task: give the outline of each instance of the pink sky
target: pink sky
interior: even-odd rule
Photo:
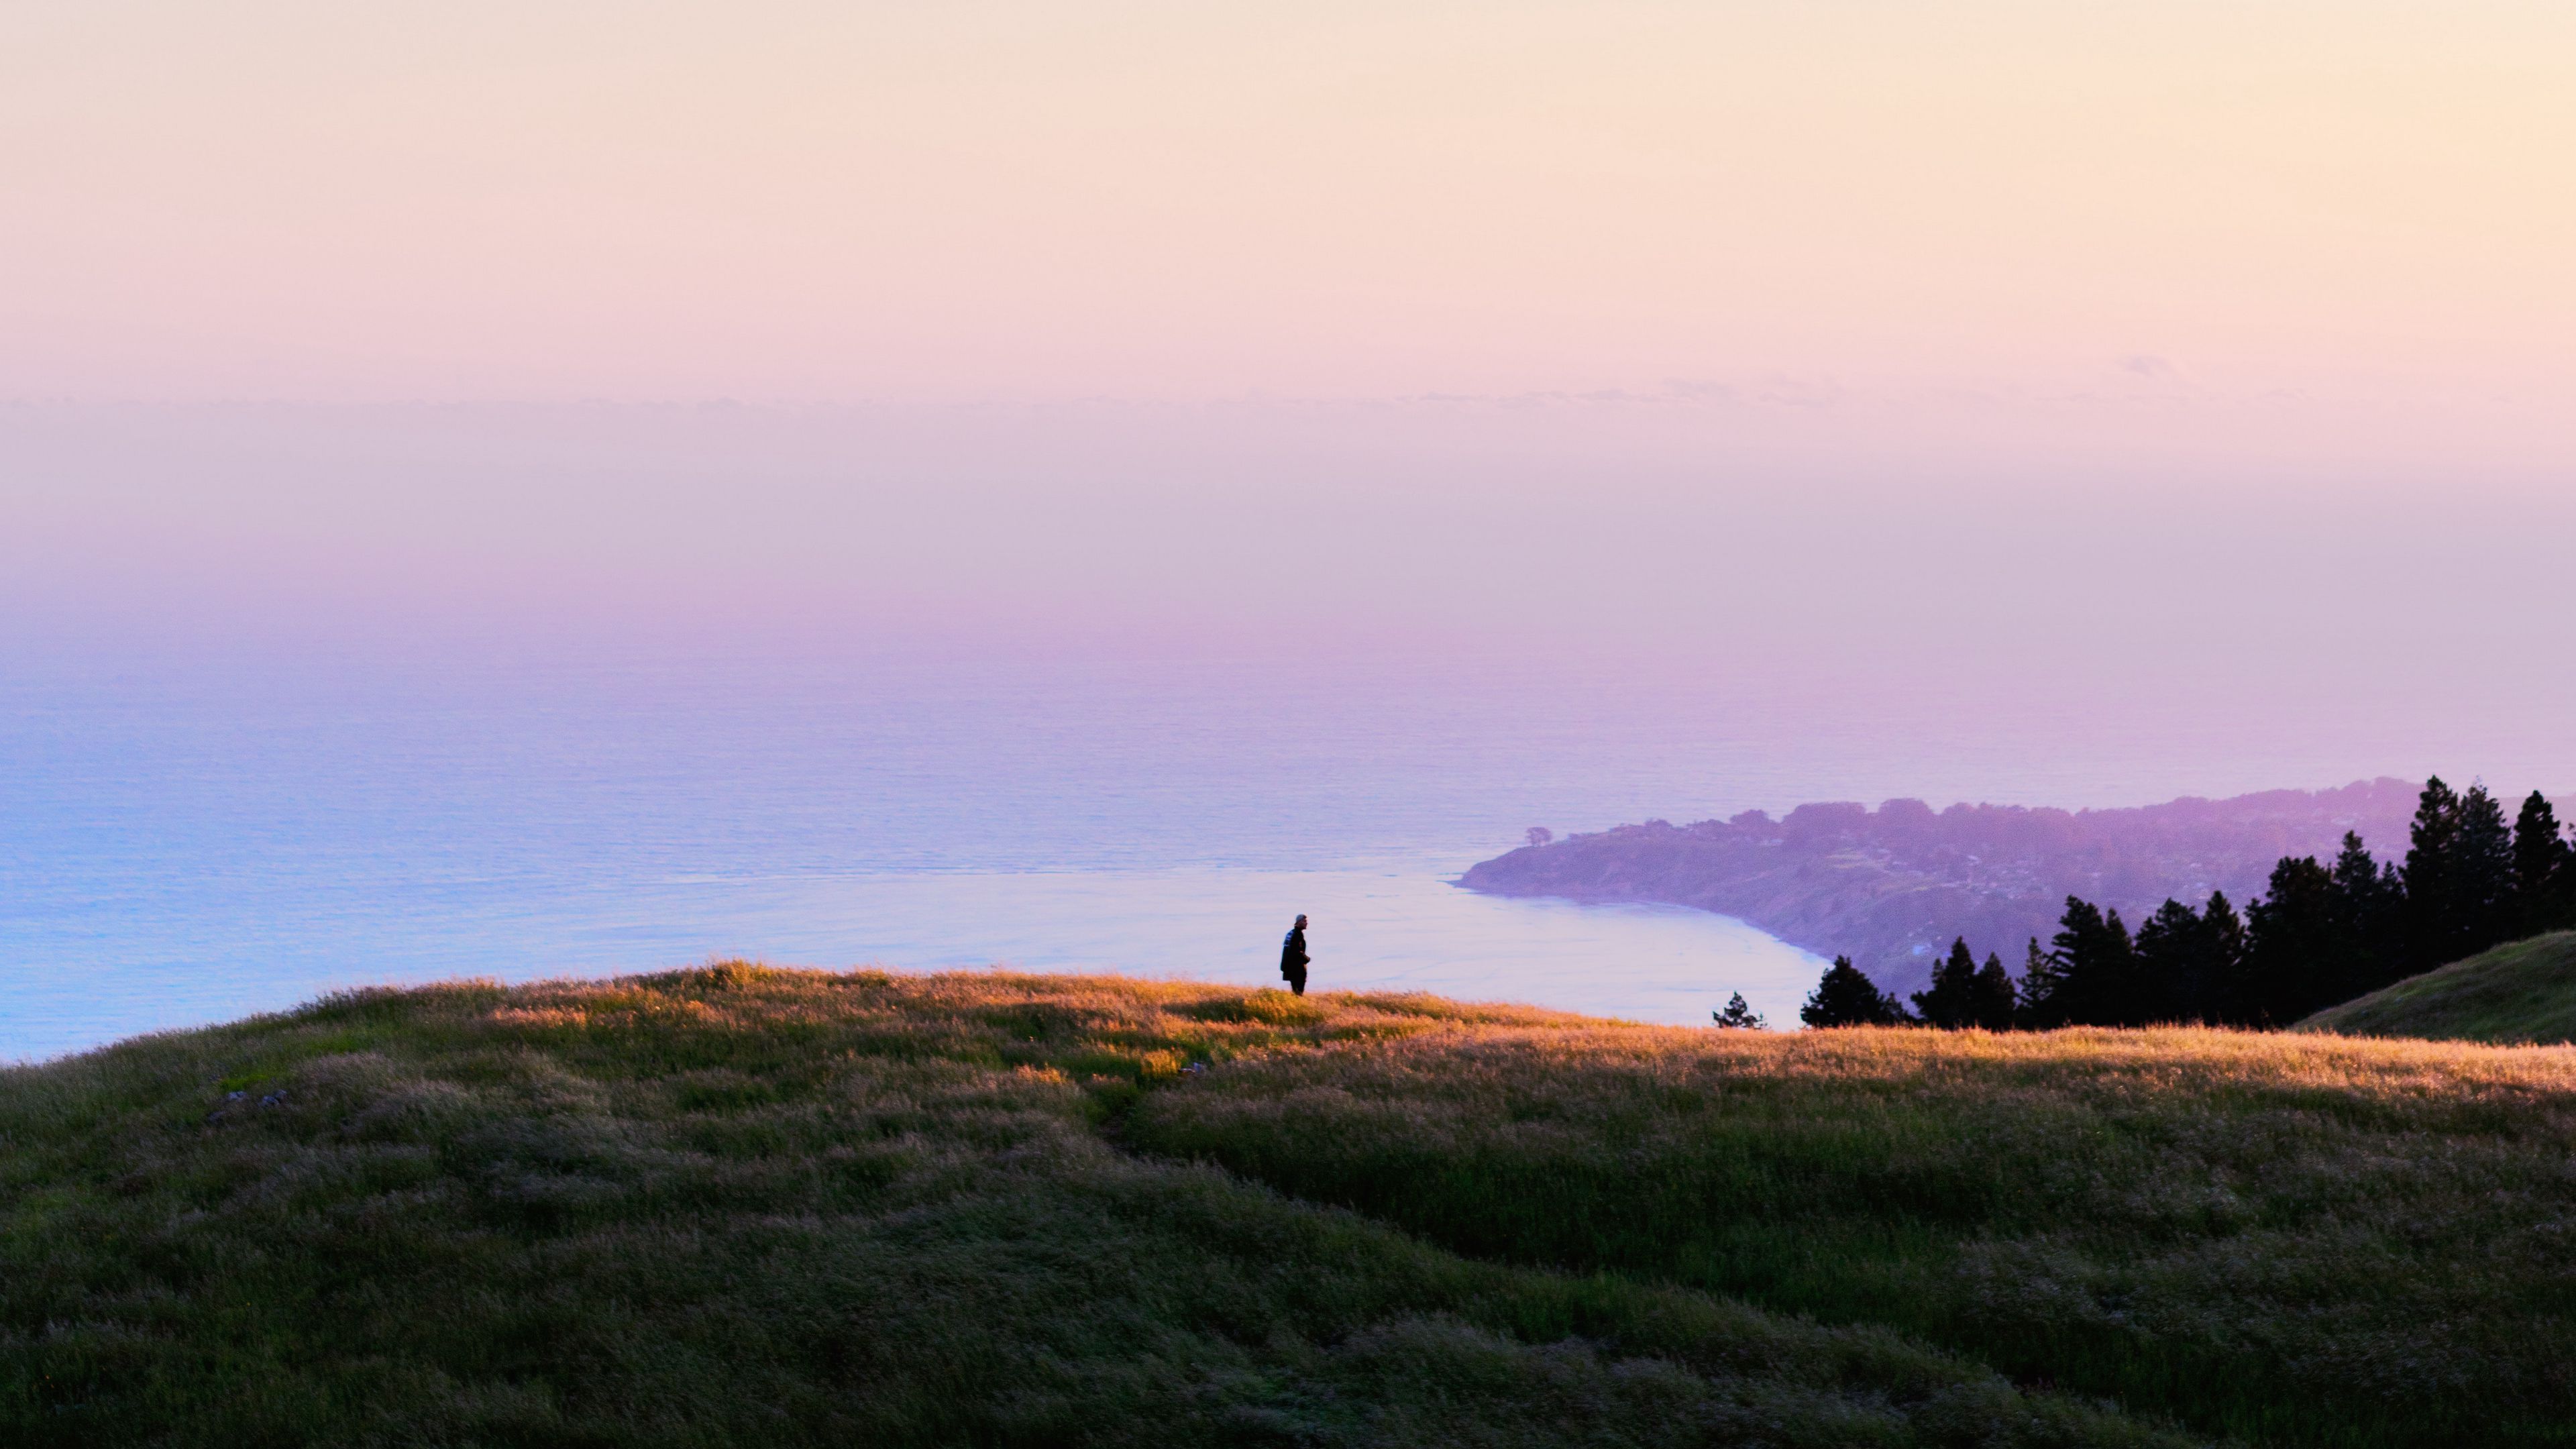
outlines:
[[[1522,648],[1586,662],[1615,647],[1832,712],[1853,697],[1900,721],[1917,698],[1961,727],[2061,714],[2066,738],[2143,708],[2188,714],[2195,738],[2341,739],[2297,785],[2457,762],[2564,787],[2576,586],[2576,9],[2559,0],[1828,3],[768,4],[20,0],[0,8],[0,595],[17,649],[97,627],[239,639],[380,618],[480,615],[528,628],[809,630],[862,647],[942,628],[1029,648],[1060,638],[1267,648]]]
[[[2576,382],[2576,205],[2565,150],[2576,129],[2576,9],[2537,0],[1845,3],[859,5],[20,0],[0,24],[0,396],[114,398],[959,400],[1341,398],[1788,385],[1882,397],[2144,398],[2222,442],[2244,404],[2285,394],[2362,409],[2413,435],[2558,444]]]

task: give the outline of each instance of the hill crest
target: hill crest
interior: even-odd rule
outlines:
[[[2508,943],[2318,1012],[2297,1024],[2294,1030],[2355,1036],[2477,1041],[2498,1044],[2559,1044],[2576,1042],[2576,931],[2564,931]]]

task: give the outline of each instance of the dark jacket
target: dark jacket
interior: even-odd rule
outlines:
[[[1302,928],[1292,928],[1284,938],[1280,970],[1282,978],[1292,981],[1304,976],[1309,959]]]

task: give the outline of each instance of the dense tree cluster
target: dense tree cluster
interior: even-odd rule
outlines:
[[[2017,1009],[2016,985],[1998,955],[1990,954],[1983,968],[1979,967],[1963,937],[1955,941],[1946,959],[1935,971],[1928,989],[1911,995],[1916,1014],[1924,1024],[1947,1029],[1980,1028],[2005,1031],[2015,1024]]]
[[[2282,857],[2260,896],[2241,912],[2219,891],[2198,908],[2170,898],[2132,931],[2118,913],[2071,895],[2047,950],[2032,938],[2017,984],[1994,954],[1980,968],[1964,939],[1957,941],[1910,1012],[1840,957],[1800,1013],[1809,1026],[1916,1023],[1947,1028],[1999,1029],[2190,1022],[2258,1027],[2286,1025],[2318,1010],[2510,940],[2576,925],[2576,852],[2545,796],[2532,792],[2509,825],[2500,802],[2479,784],[2457,793],[2436,776],[2421,791],[2403,866],[2375,861],[2359,834],[2347,832],[2335,860]]]
[[[1845,956],[1837,956],[1800,1009],[1801,1021],[1811,1027],[1908,1024],[1911,1020],[1902,1003],[1882,991]]]
[[[2198,904],[2217,888],[2239,906],[2262,893],[2269,870],[2282,856],[2332,855],[2346,829],[2380,842],[2402,841],[2423,781],[2378,779],[2320,792],[2274,791],[2217,800],[2187,798],[2145,807],[2078,811],[1960,803],[1938,811],[1920,800],[1892,799],[1872,810],[1856,803],[1808,803],[1779,820],[1757,811],[1682,826],[1656,821],[1554,838],[1476,864],[1461,880],[1471,890],[1509,896],[1669,902],[1732,916],[1826,955],[1847,954],[1872,979],[1918,990],[1940,955],[1923,956],[1927,925],[2002,950],[2006,966],[2018,971],[2022,941],[2051,938],[2069,893],[2119,907],[2131,924],[2168,895]]]

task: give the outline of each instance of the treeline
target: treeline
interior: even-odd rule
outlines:
[[[2071,895],[2048,950],[2031,938],[2018,981],[1994,953],[1980,966],[1964,939],[1958,939],[1910,1010],[1840,956],[1799,1013],[1807,1025],[1909,1024],[1994,1030],[2184,1022],[2262,1028],[2285,1026],[2313,1012],[2513,939],[2576,926],[2576,847],[2563,834],[2550,802],[2535,790],[2509,825],[2499,801],[2480,784],[2456,793],[2436,776],[2421,791],[2403,866],[2377,862],[2359,835],[2348,831],[2334,861],[2285,857],[2273,868],[2265,892],[2240,913],[2222,891],[2197,908],[2170,898],[2132,931],[2117,912]]]

